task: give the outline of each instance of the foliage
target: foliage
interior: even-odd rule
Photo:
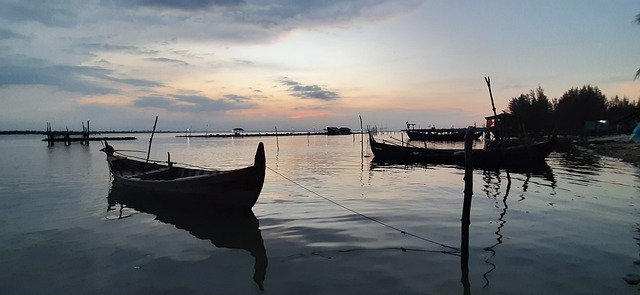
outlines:
[[[596,87],[590,85],[586,85],[580,88],[573,88],[567,91],[559,98],[555,98],[550,102],[548,98],[544,93],[544,89],[540,87],[527,93],[511,99],[508,106],[509,112],[522,118],[529,132],[539,134],[548,132],[555,127],[562,133],[582,134],[585,122],[588,121],[609,120],[613,127],[633,128],[636,119],[640,119],[640,100],[634,101],[616,96],[609,99]]]
[[[552,105],[548,98],[544,93],[544,89],[538,85],[538,88],[534,90],[530,90],[529,94],[521,94],[520,96],[512,98],[508,106],[509,112],[521,118],[523,122],[530,132],[537,133],[551,128],[551,124]]]
[[[601,120],[606,118],[607,106],[607,99],[598,88],[590,85],[586,85],[581,88],[572,88],[563,94],[557,101],[554,106],[555,120],[558,128],[566,130],[582,130],[584,126],[584,122],[589,121]]]
[[[640,101],[634,102],[625,97],[621,99],[617,96],[616,96],[607,101],[607,119],[617,123],[618,122],[626,120],[633,119],[632,116],[637,116],[640,112]]]

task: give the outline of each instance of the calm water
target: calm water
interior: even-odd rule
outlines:
[[[553,152],[547,162],[550,169],[532,174],[475,170],[470,233],[469,286],[462,285],[460,254],[455,248],[460,247],[460,222],[463,194],[463,170],[451,167],[381,166],[373,164],[366,143],[363,151],[359,136],[308,136],[229,139],[185,139],[162,133],[154,137],[152,158],[165,159],[168,151],[174,161],[219,168],[236,168],[251,164],[258,141],[265,142],[268,167],[263,191],[253,211],[258,223],[249,222],[235,228],[230,221],[200,214],[191,219],[167,212],[152,214],[119,205],[109,206],[110,178],[100,144],[46,147],[39,136],[0,136],[0,294],[574,294],[639,294],[639,286],[626,283],[624,277],[640,275],[640,168],[613,159],[573,151]],[[149,136],[142,133],[137,141],[111,143],[118,149],[146,150]],[[253,274],[264,277],[264,292],[254,283]],[[244,249],[262,248],[266,258]]]

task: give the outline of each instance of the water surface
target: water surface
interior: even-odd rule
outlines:
[[[109,203],[110,179],[100,143],[46,146],[39,136],[0,136],[0,262],[0,290],[5,294],[542,294],[637,294],[639,287],[626,283],[624,277],[640,275],[639,168],[610,158],[570,150],[552,153],[547,161],[548,169],[534,173],[474,170],[474,194],[472,202],[468,285],[463,285],[459,252],[464,171],[455,167],[378,165],[359,136],[290,136],[254,138],[185,139],[169,134],[155,134],[151,157],[165,160],[169,151],[173,161],[226,169],[251,165],[258,141],[265,142],[268,167],[263,191],[248,222],[215,217],[199,211],[185,216],[175,207],[158,213]],[[146,151],[149,135],[141,134],[137,141],[111,142],[117,149]],[[263,292],[253,278],[262,275]]]

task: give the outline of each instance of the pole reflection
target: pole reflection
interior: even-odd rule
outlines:
[[[495,200],[495,206],[500,212],[496,221],[497,226],[495,233],[497,242],[492,245],[482,249],[490,254],[484,261],[491,267],[483,275],[485,282],[483,288],[490,286],[489,274],[494,271],[498,266],[491,261],[497,254],[496,249],[503,241],[504,235],[501,233],[507,224],[507,212],[509,208],[508,199],[511,192],[514,180],[522,181],[521,190],[522,192],[519,197],[518,202],[525,200],[530,184],[534,181],[533,175],[549,183],[535,182],[536,184],[549,187],[554,191],[556,187],[556,181],[553,172],[549,166],[545,164],[534,168],[537,169],[512,170],[508,169],[504,170],[484,170],[482,173],[482,178],[484,182],[483,191],[487,198]],[[504,192],[500,190],[505,185]],[[521,179],[517,176],[525,176]],[[514,178],[511,174],[515,174]],[[503,182],[506,181],[506,186]]]

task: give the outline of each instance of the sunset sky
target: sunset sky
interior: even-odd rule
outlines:
[[[157,114],[159,130],[229,130],[237,126],[249,130],[312,130],[334,125],[360,129],[359,114],[366,124],[399,131],[407,120],[420,126],[457,127],[483,123],[484,116],[491,114],[491,103],[483,77],[490,76],[497,109],[506,110],[509,99],[541,86],[549,98],[558,98],[568,89],[589,84],[600,88],[608,98],[616,95],[634,100],[640,97],[640,80],[632,79],[640,66],[640,26],[633,20],[640,11],[640,1],[622,0],[547,0],[525,1],[506,0],[452,1],[384,0],[104,0],[38,1],[0,0],[0,130],[44,130],[48,121],[54,129],[82,129],[82,122],[90,119],[92,130],[149,130]]]

